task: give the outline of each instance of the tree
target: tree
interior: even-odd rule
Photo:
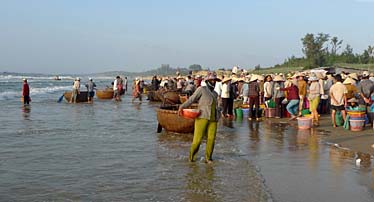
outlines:
[[[194,65],[190,65],[189,68],[189,69],[194,71],[198,71],[202,70],[202,69],[201,65],[197,64],[192,64]]]
[[[342,45],[343,40],[340,40],[339,42],[338,37],[337,38],[336,36],[332,38],[330,42],[332,46],[331,49],[331,54],[334,56],[336,56],[337,51],[341,48],[341,43]]]
[[[369,63],[374,63],[374,46],[371,46],[369,45],[367,50],[369,55]]]
[[[355,55],[353,53],[353,48],[348,44],[347,44],[345,49],[342,54],[343,58],[346,63],[354,63],[355,61]]]
[[[370,56],[368,50],[364,50],[364,52],[360,57],[360,62],[364,64],[368,64],[370,59]]]
[[[309,68],[314,68],[316,67],[325,65],[326,61],[326,58],[328,54],[328,50],[326,46],[325,48],[325,44],[329,39],[329,34],[319,33],[316,37],[312,34],[308,33],[305,37],[301,39],[303,43],[303,48],[302,50],[305,55],[308,62],[306,67]]]

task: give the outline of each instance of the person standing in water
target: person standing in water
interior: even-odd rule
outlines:
[[[86,86],[88,93],[88,103],[92,103],[93,102],[93,98],[95,93],[94,90],[96,86],[97,85],[93,82],[92,78],[89,78],[89,80],[85,86]]]
[[[205,159],[205,163],[212,163],[212,156],[214,148],[216,134],[217,128],[217,124],[220,114],[218,111],[217,100],[218,94],[214,90],[215,85],[216,81],[221,81],[216,77],[215,73],[209,73],[205,80],[207,86],[200,86],[187,101],[180,105],[178,112],[179,116],[183,114],[183,109],[188,107],[197,101],[198,103],[198,108],[200,111],[199,117],[195,119],[194,131],[194,135],[192,144],[190,150],[189,159],[190,163],[196,161],[197,155],[202,139],[206,135],[207,137]]]
[[[23,79],[23,84],[22,91],[23,101],[25,105],[29,105],[30,99],[29,91],[30,93],[28,82],[27,84],[27,79]]]
[[[80,79],[81,78],[77,77],[73,84],[72,94],[71,98],[70,103],[76,103],[76,99],[78,94],[80,94]]]
[[[138,98],[139,98],[139,101],[142,102],[142,94],[140,84],[140,79],[138,78],[136,78],[134,83],[133,90],[133,96],[132,101],[133,103],[135,99]]]

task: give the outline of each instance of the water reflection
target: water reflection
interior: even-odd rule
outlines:
[[[141,109],[141,103],[132,103],[132,105],[134,108],[135,109],[138,111],[142,110]]]
[[[259,137],[259,122],[254,122],[250,121],[248,122],[249,134],[250,138],[252,141],[259,142],[260,138]]]
[[[225,118],[222,118],[220,119],[223,126],[230,128],[234,128],[233,121],[229,119]]]
[[[22,115],[25,120],[29,120],[30,117],[31,107],[30,105],[23,105],[21,109],[22,111]]]
[[[219,197],[215,190],[216,190],[215,184],[218,184],[213,182],[219,181],[219,177],[215,174],[215,170],[213,165],[205,164],[207,165],[202,165],[191,163],[188,169],[189,169],[185,177],[186,181],[186,188],[185,197],[186,201],[217,201],[217,202],[221,201],[221,197]]]

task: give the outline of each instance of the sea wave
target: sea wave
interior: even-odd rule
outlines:
[[[39,76],[21,75],[0,75],[0,81],[16,81],[21,80],[25,78],[32,81],[33,80],[55,80],[56,77],[54,76]],[[71,76],[59,76],[59,79],[64,80],[74,80],[75,77]]]
[[[69,86],[55,86],[51,87],[35,88],[31,88],[30,91],[30,96],[33,96],[47,94],[57,92],[59,91],[70,90],[71,88],[70,84]],[[13,91],[15,90],[11,91],[0,92],[0,100],[8,100],[13,99],[19,97],[21,97],[21,91]]]

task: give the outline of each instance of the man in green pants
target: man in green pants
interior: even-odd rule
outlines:
[[[186,102],[182,104],[179,108],[179,114],[182,115],[183,113],[183,108],[187,108],[195,102],[198,102],[198,108],[200,112],[199,117],[195,119],[195,124],[193,141],[190,150],[189,160],[192,162],[196,161],[197,154],[203,137],[207,135],[206,151],[205,158],[205,163],[212,163],[212,156],[214,148],[216,134],[217,128],[217,122],[219,118],[219,114],[221,114],[217,112],[217,100],[218,94],[214,90],[216,80],[217,81],[221,81],[217,77],[215,73],[208,73],[208,75],[205,79],[206,86],[200,86]]]

